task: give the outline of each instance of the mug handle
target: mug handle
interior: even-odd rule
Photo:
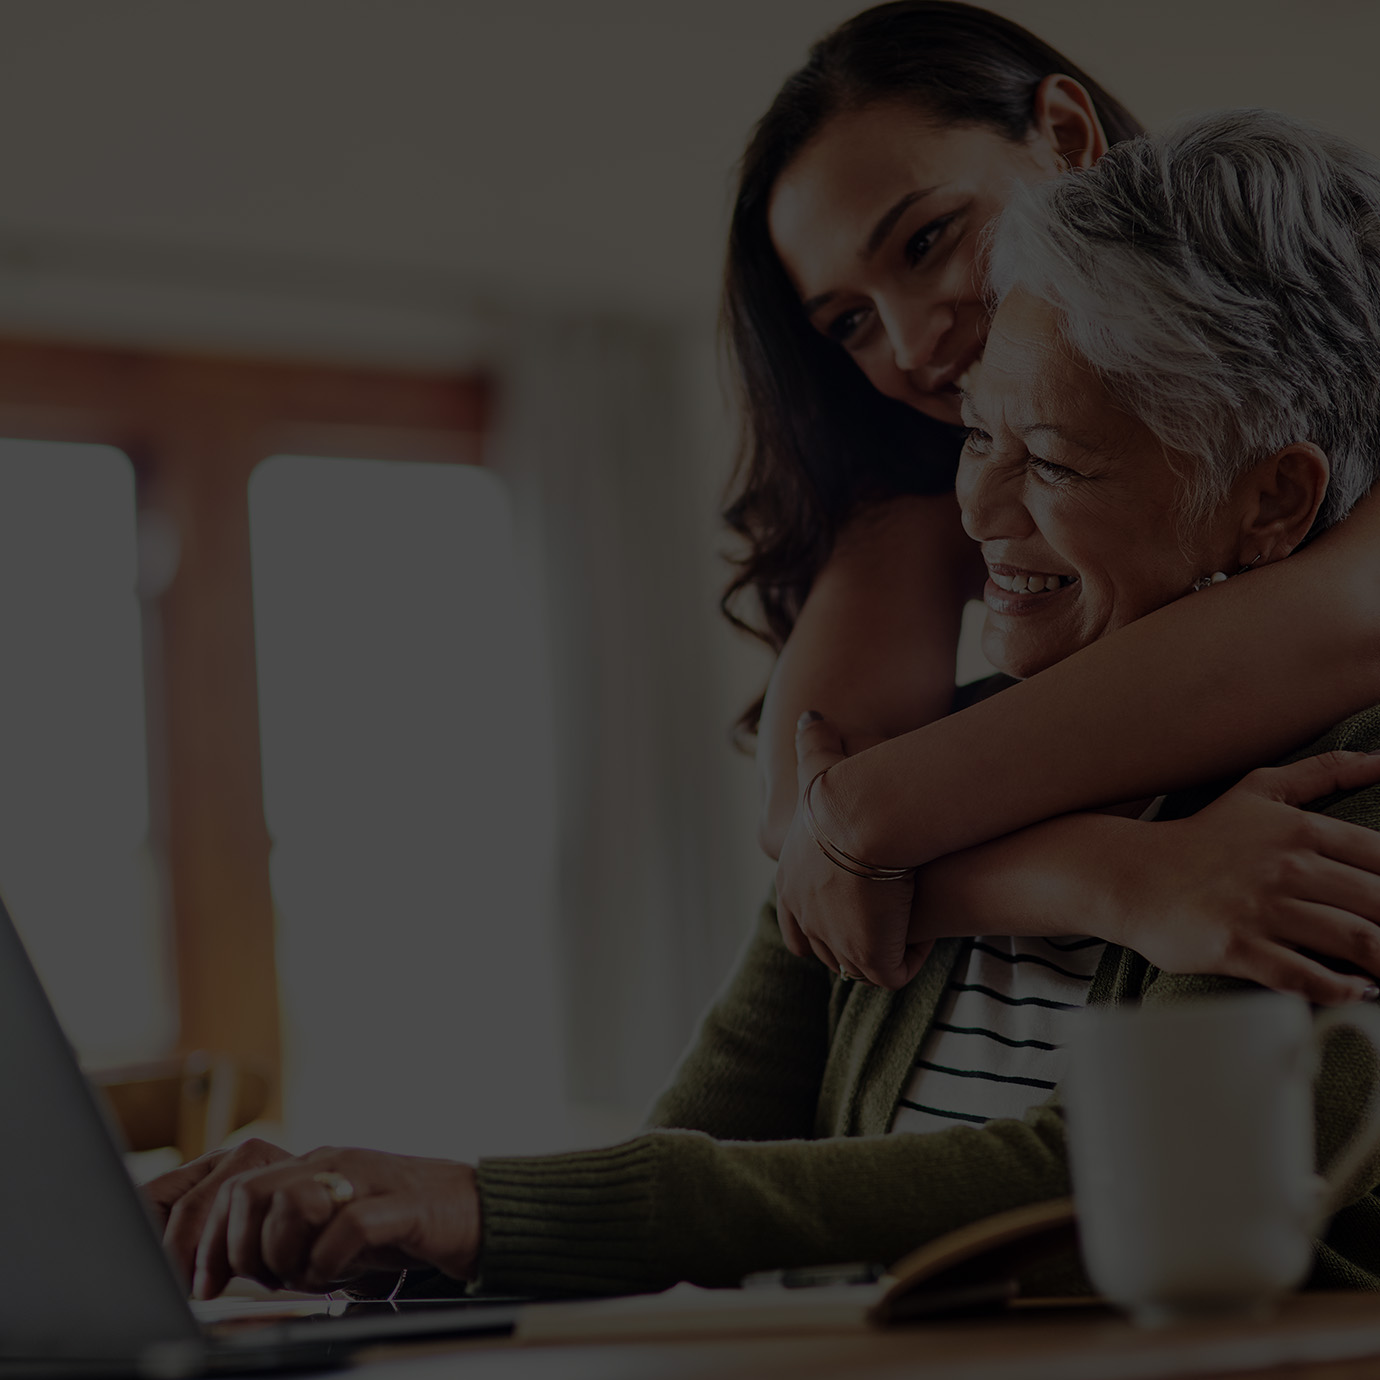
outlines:
[[[1340,1206],[1339,1198],[1363,1163],[1380,1148],[1380,1084],[1371,1091],[1364,1121],[1322,1173],[1321,1229]],[[1376,1055],[1380,1060],[1380,1010],[1373,1006],[1354,1004],[1325,1012],[1316,1019],[1313,1029],[1314,1044],[1320,1059],[1324,1041],[1331,1031],[1341,1028],[1353,1028],[1369,1041]]]

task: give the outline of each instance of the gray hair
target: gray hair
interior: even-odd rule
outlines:
[[[1201,460],[1185,478],[1185,518],[1196,522],[1212,511],[1241,472],[1291,443],[1314,441],[1328,457],[1332,475],[1313,533],[1341,519],[1370,487],[1380,465],[1380,162],[1338,137],[1269,110],[1234,110],[1190,118],[1165,132],[1130,139],[1113,147],[1093,168],[1019,190],[989,240],[991,281],[998,300],[1018,286],[1057,308],[1065,340],[1099,376],[1119,406],[1144,422],[1165,446]]]

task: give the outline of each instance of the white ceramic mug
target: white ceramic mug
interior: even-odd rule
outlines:
[[[1320,1179],[1315,1171],[1312,1089],[1324,1037],[1340,1025],[1362,1032],[1380,1056],[1380,1010],[1358,1005],[1314,1016],[1303,998],[1271,993],[1247,993],[1164,1008],[1093,1008],[1084,1013],[1070,1048],[1063,1090],[1084,1263],[1095,1288],[1148,1326],[1204,1314],[1261,1311],[1304,1280],[1311,1265],[1312,1245],[1336,1206],[1335,1199],[1380,1143],[1380,1096],[1375,1096],[1352,1138]]]

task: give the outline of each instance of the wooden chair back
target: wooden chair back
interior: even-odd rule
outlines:
[[[140,1152],[174,1146],[184,1163],[220,1145],[232,1132],[259,1118],[268,1102],[268,1080],[225,1057],[196,1053],[146,1064],[88,1071],[88,1077],[103,1097],[129,1151]]]

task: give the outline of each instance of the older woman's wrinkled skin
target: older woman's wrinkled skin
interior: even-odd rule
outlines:
[[[165,1248],[196,1299],[215,1298],[236,1275],[269,1287],[320,1293],[372,1273],[424,1266],[437,1268],[455,1279],[470,1278],[481,1240],[480,1208],[474,1168],[463,1163],[359,1149],[325,1147],[299,1157],[261,1140],[250,1140],[232,1149],[216,1151],[154,1180],[143,1190],[162,1227]],[[353,1199],[341,1205],[315,1176],[327,1171],[344,1176],[353,1189]]]
[[[966,531],[980,546],[988,571],[983,651],[996,668],[1017,678],[1028,677],[1189,592],[1199,576],[1268,564],[1289,554],[1307,533],[1328,485],[1329,462],[1315,444],[1294,444],[1245,471],[1208,520],[1185,533],[1180,518],[1185,479],[1197,462],[1193,456],[1168,453],[1146,425],[1116,406],[1094,372],[1063,343],[1056,308],[1018,289],[1004,300],[996,316],[985,359],[963,400],[963,417],[969,429],[956,485]]]

